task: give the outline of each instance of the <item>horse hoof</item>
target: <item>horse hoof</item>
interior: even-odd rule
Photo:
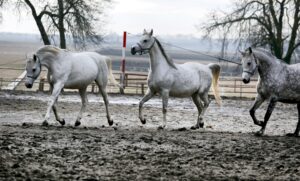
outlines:
[[[49,125],[47,121],[44,121],[42,124],[42,126],[48,126]]]
[[[163,126],[160,126],[156,129],[161,130],[162,130],[166,127]]]
[[[59,122],[63,127],[65,124],[65,120],[63,119],[60,121]]]
[[[112,121],[114,120],[109,120],[108,122],[109,126],[112,126],[114,122]]]
[[[189,129],[194,130],[199,129],[199,126],[193,126]]]
[[[294,133],[289,133],[285,135],[288,137],[298,137],[300,136]]]
[[[75,127],[79,126],[81,123],[80,121],[76,121],[75,123]]]
[[[259,137],[263,136],[263,133],[261,131],[257,131],[254,135]]]
[[[204,127],[204,123],[199,123],[199,128],[203,128]]]
[[[146,119],[141,119],[141,123],[144,124],[146,124]]]

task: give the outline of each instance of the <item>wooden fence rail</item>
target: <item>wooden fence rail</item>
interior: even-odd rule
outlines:
[[[242,82],[240,77],[221,77],[219,81],[220,92],[221,96],[232,97],[246,97],[251,98],[255,97],[256,93],[256,87],[257,79],[252,79],[249,84],[245,84]],[[125,75],[125,84],[124,82],[125,90],[125,94],[145,94],[148,87],[147,84],[147,73],[131,72],[127,72]],[[37,80],[32,90],[35,91],[43,91],[41,92],[49,91],[49,84],[44,77],[38,80]],[[106,90],[110,93],[119,93],[119,88],[110,84],[109,84]],[[0,90],[8,84],[12,82],[11,80],[0,78]],[[94,93],[98,93],[98,88],[94,82],[88,87],[88,91]],[[24,80],[20,80],[20,84],[16,90],[24,90],[28,91],[23,84]],[[120,72],[114,72],[114,76],[118,82],[120,77]],[[211,90],[209,94],[212,94]],[[13,81],[16,81],[15,78]],[[65,90],[68,91],[70,90]]]

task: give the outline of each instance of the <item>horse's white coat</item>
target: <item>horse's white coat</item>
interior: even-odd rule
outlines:
[[[191,128],[196,129],[203,126],[203,116],[209,104],[208,93],[213,81],[213,86],[216,99],[219,105],[221,101],[218,91],[218,80],[220,69],[219,65],[215,64],[204,65],[197,63],[176,64],[168,57],[160,43],[156,38],[152,36],[152,30],[149,34],[145,31],[143,36],[138,44],[132,47],[132,54],[139,53],[150,53],[150,70],[148,76],[148,89],[146,94],[140,102],[139,107],[139,117],[143,124],[147,121],[143,118],[142,110],[143,104],[153,97],[157,92],[162,96],[163,108],[163,119],[164,123],[162,127],[163,129],[166,125],[166,115],[169,96],[180,97],[192,97],[198,109],[198,115],[197,124]]]
[[[46,67],[48,70],[48,75],[47,77],[51,87],[52,92],[44,122],[44,124],[48,124],[51,108],[56,116],[56,120],[63,124],[65,121],[58,116],[55,104],[62,88],[78,89],[82,100],[82,106],[75,123],[76,126],[80,125],[80,120],[85,109],[87,101],[86,93],[86,89],[89,84],[95,81],[99,88],[104,100],[106,108],[107,118],[110,125],[113,124],[108,109],[108,100],[106,90],[106,86],[108,82],[108,75],[113,83],[117,84],[112,74],[111,67],[111,62],[110,58],[95,52],[79,52],[77,53],[65,50],[52,46],[42,46],[36,53],[33,59],[28,60],[26,70],[27,68],[27,75],[26,86],[31,88],[35,79],[39,76],[41,69],[41,65]]]
[[[257,68],[259,75],[259,80],[257,86],[257,90],[258,94],[254,103],[250,111],[252,117],[255,124],[259,125],[262,127],[258,134],[263,136],[267,122],[277,102],[292,103],[298,103],[298,111],[300,114],[300,81],[300,64],[289,65],[282,61],[278,59],[269,53],[262,49],[253,49],[249,48],[249,49],[242,53],[242,60],[243,72],[242,77],[245,83],[249,83],[251,77],[254,73]],[[269,100],[270,102],[264,121],[258,121],[255,116],[255,112],[259,107],[265,100]],[[300,121],[298,121],[297,127],[293,135],[299,136],[300,125]]]

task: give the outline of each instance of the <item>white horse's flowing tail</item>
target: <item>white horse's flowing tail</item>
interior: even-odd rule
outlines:
[[[219,94],[219,89],[218,80],[219,82],[220,69],[221,69],[219,65],[217,64],[210,64],[208,65],[212,72],[213,77],[212,84],[213,92],[217,103],[220,107],[222,100],[221,102],[221,98]]]
[[[110,57],[108,57],[104,60],[106,60],[106,62],[108,69],[108,78],[110,82],[114,84],[114,85],[119,87],[119,88],[123,89],[121,86],[116,80],[112,72],[112,61]]]

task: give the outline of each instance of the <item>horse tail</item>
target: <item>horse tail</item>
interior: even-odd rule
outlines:
[[[110,82],[116,86],[120,87],[118,88],[122,88],[121,86],[116,80],[112,72],[112,61],[110,57],[106,57],[106,59],[105,59],[108,69],[108,78]]]
[[[218,105],[220,106],[222,101],[221,102],[221,98],[219,94],[219,83],[218,85],[220,72],[221,67],[217,64],[210,64],[208,65],[212,72],[213,78],[212,83],[213,87],[212,85],[214,96]]]

